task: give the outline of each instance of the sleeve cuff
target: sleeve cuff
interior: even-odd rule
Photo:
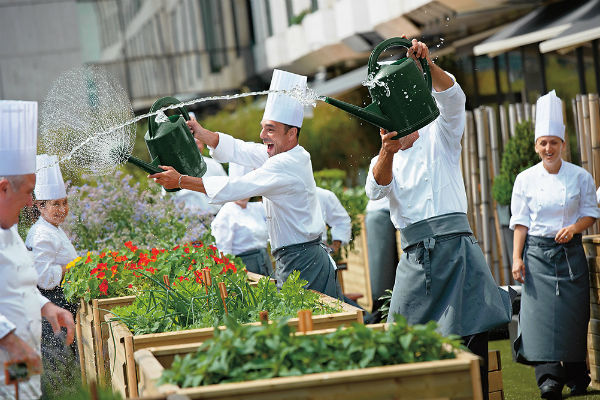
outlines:
[[[369,171],[366,182],[366,193],[369,199],[374,200],[378,200],[386,196],[391,190],[393,180],[387,185],[383,186],[378,184],[372,174],[372,171]]]
[[[509,227],[511,230],[515,230],[516,225],[521,225],[525,226],[529,229],[529,220],[527,217],[521,216],[517,216],[513,215],[510,220]]]
[[[600,209],[597,207],[590,207],[588,208],[584,208],[580,210],[580,218],[583,217],[587,217],[585,216],[596,218],[600,218]]]
[[[220,201],[217,197],[218,193],[228,184],[230,178],[221,176],[222,177],[209,177],[203,178],[203,182],[206,193],[211,203],[224,203],[228,200]]]
[[[40,303],[40,309],[43,308],[46,304],[50,302],[47,298],[42,295],[36,287],[39,297]]]
[[[10,333],[16,329],[16,325],[15,325],[4,316],[0,314],[0,338],[3,338]]]

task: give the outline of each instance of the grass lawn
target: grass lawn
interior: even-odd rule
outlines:
[[[506,400],[524,400],[539,399],[539,392],[535,380],[534,368],[532,367],[517,363],[513,361],[511,353],[509,340],[489,341],[489,350],[500,350],[501,355],[504,395]],[[578,396],[570,397],[574,400],[600,400],[600,390],[593,390],[590,388],[586,396]],[[569,398],[569,389],[565,387],[563,394],[564,398]]]

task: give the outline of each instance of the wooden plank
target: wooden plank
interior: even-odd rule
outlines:
[[[589,332],[595,335],[600,335],[600,321],[599,319],[591,318],[589,322],[588,328],[588,332]]]
[[[359,216],[361,227],[361,231],[359,237],[354,239],[355,248],[347,254],[347,269],[342,272],[344,284],[344,290],[347,292],[360,293],[364,296],[358,299],[358,303],[367,310],[372,310],[372,298],[369,267],[368,262],[368,252],[365,221],[363,214]]]
[[[600,319],[600,305],[595,303],[590,303],[590,316],[591,318]]]
[[[488,352],[488,371],[492,371],[501,370],[501,364],[500,351],[498,350],[492,350]]]
[[[498,371],[493,371],[488,373],[489,392],[500,391],[498,390],[503,390],[502,371],[500,370],[496,370]]]
[[[84,356],[83,350],[84,351],[82,342],[83,340],[82,336],[82,332],[80,318],[80,313],[77,311],[75,323],[76,331],[76,337],[78,352],[79,354],[80,370],[82,382],[84,385],[87,383],[86,376],[85,363],[83,358]]]
[[[489,400],[504,400],[504,395],[502,390],[498,391],[492,392],[489,393]]]

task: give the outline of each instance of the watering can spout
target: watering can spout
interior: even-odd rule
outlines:
[[[365,108],[361,108],[352,104],[341,101],[330,97],[326,97],[325,102],[372,124],[383,128],[389,131],[395,130],[391,119],[384,115],[380,108],[379,108],[375,102],[372,103]]]

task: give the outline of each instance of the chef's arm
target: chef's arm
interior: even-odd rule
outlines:
[[[203,127],[195,120],[190,120],[186,122],[193,134],[196,139],[212,148],[217,148],[219,141],[219,134],[215,132],[209,130]]]
[[[149,175],[148,178],[152,179],[166,189],[173,189],[178,188],[191,190],[203,193],[206,193],[202,178],[185,175],[181,174],[172,167],[168,166],[159,166],[165,172]]]
[[[514,227],[513,242],[513,263],[512,270],[513,278],[517,281],[524,283],[525,275],[525,267],[523,259],[523,251],[526,238],[528,231],[528,227],[523,225],[517,225]]]

